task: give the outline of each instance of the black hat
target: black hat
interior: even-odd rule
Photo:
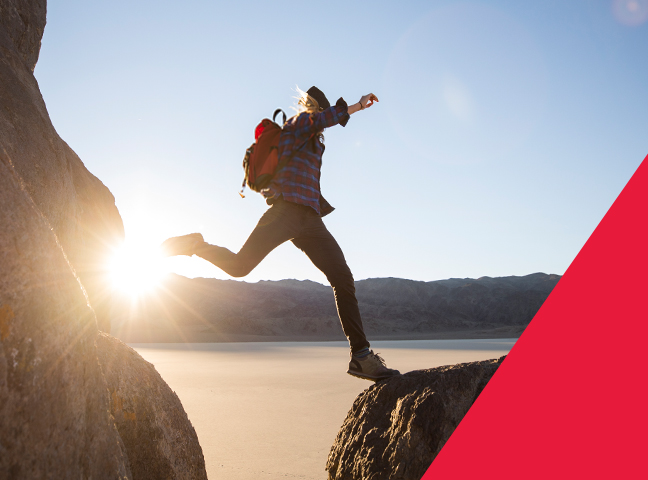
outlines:
[[[320,108],[325,110],[331,106],[328,100],[322,91],[313,85],[307,92],[308,96],[309,95],[317,101]]]

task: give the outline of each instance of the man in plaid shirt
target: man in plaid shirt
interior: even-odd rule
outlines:
[[[350,106],[341,98],[332,107],[324,94],[316,86],[303,93],[299,101],[302,112],[285,122],[279,143],[279,159],[289,159],[262,193],[270,207],[262,217],[241,250],[236,254],[225,248],[206,243],[199,233],[170,238],[161,245],[167,255],[197,255],[209,261],[233,277],[243,277],[251,271],[276,247],[289,240],[309,257],[316,267],[325,274],[333,289],[341,324],[351,346],[351,358],[348,373],[357,377],[376,381],[398,375],[399,371],[387,368],[384,361],[371,350],[364,332],[355,292],[354,280],[341,249],[322,221],[322,217],[334,210],[321,195],[320,178],[323,152],[322,131],[326,128],[339,124],[344,127],[352,114],[369,107],[378,100],[374,94],[363,95],[358,103]]]

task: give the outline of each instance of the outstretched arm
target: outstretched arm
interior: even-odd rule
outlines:
[[[372,93],[367,95],[362,96],[359,102],[355,104],[348,106],[348,111],[349,115],[350,115],[373,105],[374,101],[379,102],[378,98]]]
[[[331,107],[320,112],[308,114],[304,112],[289,119],[284,128],[292,130],[295,136],[299,141],[307,139],[314,134],[339,123],[340,125],[345,126],[351,114],[369,107],[379,99],[373,94],[369,94],[361,97],[359,102],[350,106],[341,98]]]

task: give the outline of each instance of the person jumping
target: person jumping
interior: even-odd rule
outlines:
[[[339,245],[323,223],[322,218],[335,210],[322,196],[320,190],[320,172],[324,150],[323,129],[339,124],[344,127],[352,114],[370,107],[379,99],[373,94],[363,95],[359,102],[349,107],[342,97],[332,107],[322,91],[313,86],[306,92],[299,90],[298,113],[286,121],[279,140],[279,160],[286,159],[286,163],[276,174],[268,187],[261,191],[269,207],[237,254],[225,248],[206,243],[200,232],[167,239],[160,247],[166,256],[183,255],[196,255],[212,263],[232,277],[243,277],[250,273],[271,251],[288,240],[305,253],[317,268],[324,273],[333,289],[341,325],[350,345],[350,361],[347,373],[360,378],[376,381],[398,375],[398,371],[387,367],[383,359],[372,351],[365,335],[355,293],[354,279]]]

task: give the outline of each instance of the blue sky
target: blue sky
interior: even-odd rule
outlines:
[[[289,111],[296,87],[319,86],[333,102],[342,95],[350,104],[372,91],[381,101],[372,108],[355,114],[347,126],[327,129],[322,181],[322,193],[338,209],[324,220],[340,244],[356,278],[401,277],[427,281],[453,277],[523,275],[535,272],[563,273],[648,152],[648,20],[648,0],[599,1],[487,2],[410,1],[290,2],[127,1],[92,2],[50,1],[40,58],[35,73],[56,130],[115,195],[129,243],[148,249],[170,236],[200,231],[208,242],[238,250],[267,206],[252,192],[243,200],[237,194],[242,178],[241,160],[259,120],[279,108]],[[326,281],[301,252],[288,243],[271,254],[246,280],[294,278]],[[198,258],[166,259],[164,268],[184,275],[227,278],[219,269]]]

